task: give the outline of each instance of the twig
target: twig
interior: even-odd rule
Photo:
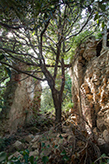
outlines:
[[[102,157],[103,156],[100,157],[96,160],[93,162],[95,163],[100,160],[103,159],[109,159],[109,157],[108,156]]]

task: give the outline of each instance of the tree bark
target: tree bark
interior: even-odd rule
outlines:
[[[55,109],[55,118],[57,129],[57,130],[62,131],[61,119],[62,113],[62,108],[61,110],[62,106],[62,96],[61,96],[59,91],[54,88],[52,91],[52,95]]]
[[[107,45],[107,29],[105,25],[103,33],[103,37],[102,48],[105,49]]]
[[[57,122],[61,122],[61,97],[59,95],[58,90],[57,92],[54,88],[54,91],[52,93],[54,104],[56,111],[55,110],[56,114],[56,120]]]

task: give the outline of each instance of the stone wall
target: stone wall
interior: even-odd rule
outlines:
[[[86,41],[88,42],[83,43],[77,50],[75,58],[72,63],[71,75],[72,79],[72,99],[74,103],[74,110],[81,116],[79,117],[83,117],[86,122],[87,122],[89,126],[85,125],[90,132],[90,129],[94,129],[96,126],[99,131],[103,133],[104,131],[109,134],[109,48],[103,50],[101,46],[99,45],[102,45],[101,42],[97,42],[94,37],[91,38]]]
[[[23,126],[24,126],[30,122],[37,113],[39,111],[40,105],[41,87],[40,82],[24,74],[18,73],[16,71],[12,71],[11,79],[7,84],[6,90],[4,95],[5,103],[5,107],[3,110],[1,114],[2,118],[1,119],[1,125],[2,131],[11,133],[11,132],[15,131]],[[27,66],[21,63],[18,63],[17,67],[21,69],[26,70],[27,68]]]

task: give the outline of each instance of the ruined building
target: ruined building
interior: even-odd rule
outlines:
[[[6,133],[11,133],[24,126],[30,122],[34,117],[37,113],[40,107],[40,106],[41,86],[40,81],[36,80],[29,76],[18,72],[14,70],[12,70],[12,73],[10,81],[7,84],[6,90],[4,96],[5,103],[5,107],[2,112],[1,115],[2,118],[0,119],[1,123],[1,130]],[[15,66],[19,69],[26,70],[28,66],[27,66],[23,63],[19,63]]]
[[[72,70],[71,68],[72,76],[71,74],[72,80],[72,93],[74,105],[74,110],[79,114],[80,118],[84,119],[87,123],[85,125],[89,133],[92,130],[96,132],[101,132],[99,133],[103,135],[105,141],[109,142],[109,43],[108,38],[109,40],[109,33],[108,36],[106,48],[102,48],[102,40],[98,41],[96,41],[95,37],[92,37],[88,39],[85,43],[81,44],[79,48],[77,50],[76,55],[73,61],[72,62]]]

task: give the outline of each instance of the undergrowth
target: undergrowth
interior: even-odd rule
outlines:
[[[3,164],[38,164],[39,162],[39,158],[41,157],[35,156],[37,157],[31,156],[29,155],[29,151],[28,149],[26,150],[18,152],[20,153],[20,156],[18,157],[13,157],[9,159],[6,153],[4,152],[0,152],[0,163]],[[109,156],[105,155],[107,154],[102,154],[100,157],[93,162],[91,163],[94,164],[98,164],[96,163],[103,164],[109,164]],[[64,149],[61,153],[61,156],[63,160],[63,164],[68,163],[68,162],[71,163],[71,160],[70,159],[67,155],[65,150]],[[41,159],[41,160],[43,164],[47,164],[49,161],[49,157],[47,156],[43,156]],[[72,163],[73,164],[73,161]]]

